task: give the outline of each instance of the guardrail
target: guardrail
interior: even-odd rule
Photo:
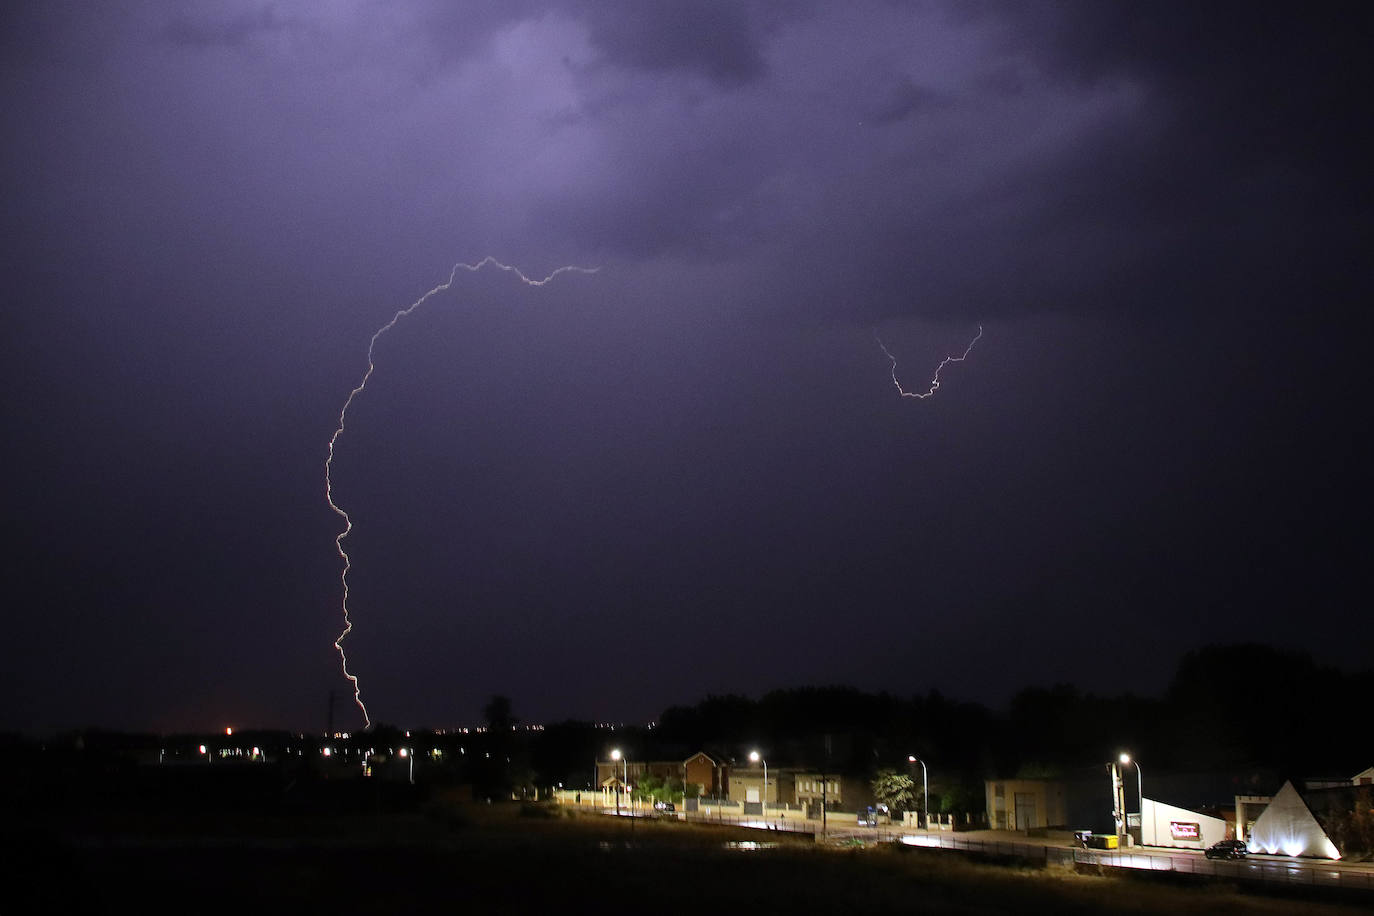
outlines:
[[[801,833],[814,834],[820,831],[820,822],[808,820],[798,811],[790,817],[781,812],[770,812],[767,816],[757,815],[733,815],[716,811],[709,814],[702,812],[682,812],[683,819],[691,823],[732,825],[757,829]]]
[[[898,825],[856,828],[851,824],[831,825],[830,832],[838,837],[859,837],[880,842],[898,842],[916,847],[962,851],[1061,865],[1082,865],[1155,871],[1166,871],[1302,887],[1320,887],[1374,892],[1374,869],[1316,860],[1288,860],[1252,857],[1241,860],[1210,860],[1201,856],[1155,851],[1149,852],[1111,851],[1028,843],[967,838],[945,832],[911,833]],[[708,823],[815,835],[821,832],[821,821],[798,817],[727,815],[716,811],[709,814],[679,812],[675,815],[691,823]],[[605,813],[614,814],[614,809],[602,809]]]

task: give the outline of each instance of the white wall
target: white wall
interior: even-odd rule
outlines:
[[[1202,849],[1226,838],[1227,826],[1225,820],[1147,799],[1143,803],[1142,830],[1141,839],[1142,845]],[[1186,836],[1188,829],[1185,825],[1197,825],[1198,836],[1194,839]]]

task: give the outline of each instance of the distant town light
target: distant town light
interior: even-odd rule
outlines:
[[[207,753],[207,747],[202,743],[199,747],[199,753],[203,755]]]
[[[232,727],[226,727],[225,731],[227,736],[232,736],[233,732],[233,731]]]

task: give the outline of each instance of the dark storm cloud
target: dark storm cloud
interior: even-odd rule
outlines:
[[[242,47],[258,37],[298,27],[299,22],[282,14],[273,3],[265,3],[259,7],[235,13],[213,13],[197,17],[189,11],[176,13],[165,29],[165,36],[173,42],[199,47],[225,46],[230,47]]]
[[[1369,290],[1359,265],[1369,228],[1367,145],[1353,126],[1366,118],[1366,104],[1351,108],[1351,87],[1370,84],[1370,59],[1363,46],[1369,14],[1360,5],[1295,9],[1290,6],[1083,3],[1053,5],[1001,4],[967,20],[968,8],[954,4],[954,20],[990,37],[978,72],[959,87],[961,113],[980,118],[996,140],[1028,151],[1001,164],[969,163],[971,180],[947,208],[872,207],[858,220],[837,211],[808,253],[840,246],[854,249],[853,270],[842,271],[825,290],[824,302],[837,303],[845,292],[866,302],[873,315],[909,313],[917,292],[923,314],[1009,315],[1048,309],[1087,313],[1124,310],[1158,314],[1178,310],[1294,312],[1355,299]],[[1080,129],[1060,129],[1053,119],[1117,98]],[[1065,143],[1039,143],[1035,126],[1016,125],[1017,110],[1033,114]],[[914,179],[893,193],[915,203],[929,186]],[[900,95],[892,111],[906,114]],[[862,206],[862,191],[848,200]]]
[[[885,124],[902,120],[935,106],[947,103],[947,99],[928,88],[917,85],[908,78],[899,78],[890,88],[877,90],[877,98],[868,115],[875,123]]]
[[[1105,606],[1134,643],[1167,657],[1196,636],[1226,637],[1241,606],[1250,637],[1291,634],[1279,608],[1313,608],[1346,625],[1357,613],[1340,596],[1366,545],[1341,535],[1363,512],[1368,443],[1345,394],[1367,388],[1361,340],[1330,319],[1367,291],[1366,69],[1357,10],[1115,4],[391,3],[253,2],[5,6],[5,264],[17,312],[2,339],[9,429],[7,515],[27,536],[5,572],[31,600],[5,651],[23,701],[44,721],[203,723],[207,710],[249,708],[260,722],[318,718],[327,686],[339,687],[337,519],[321,498],[323,450],[377,327],[464,261],[492,253],[535,274],[575,261],[604,269],[528,290],[503,275],[467,276],[386,339],[377,377],[341,446],[337,495],[357,517],[358,656],[387,716],[460,719],[515,668],[532,673],[516,694],[527,715],[654,715],[660,702],[805,678],[996,692],[1020,678],[1117,675],[1122,659],[1091,646]],[[914,385],[981,325],[987,333],[932,401],[901,401],[871,331],[876,324]],[[1020,658],[985,664],[991,633],[1047,634]],[[587,670],[615,633],[618,693]],[[713,642],[711,661],[664,660],[682,637]]]
[[[759,6],[721,0],[670,0],[653,4],[624,0],[608,3],[594,2],[583,5],[579,11],[589,25],[592,42],[610,64],[651,71],[682,70],[696,72],[725,87],[737,86],[759,78],[766,68],[760,30],[765,23]]]
[[[1102,86],[1128,80],[1147,94],[1140,121],[1074,150],[1052,182],[1065,190],[1046,222],[1063,226],[1086,219],[1090,211],[1105,217],[1107,236],[1128,243],[1142,255],[1125,264],[1124,284],[1102,284],[1114,300],[1131,307],[1171,308],[1168,281],[1153,290],[1142,282],[1151,265],[1166,261],[1188,271],[1188,278],[1224,298],[1228,288],[1265,299],[1269,305],[1307,308],[1310,291],[1355,295],[1361,237],[1369,231],[1367,143],[1354,125],[1367,117],[1369,105],[1350,87],[1368,85],[1374,74],[1366,48],[1372,16],[1364,4],[1148,4],[1064,3],[1049,7],[1010,3],[996,8],[1008,27],[1004,41],[1035,59],[1049,79],[1079,86]]]

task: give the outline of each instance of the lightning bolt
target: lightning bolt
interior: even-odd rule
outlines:
[[[340,656],[343,674],[353,687],[355,702],[362,713],[366,727],[370,727],[370,716],[361,696],[359,677],[349,672],[347,656],[342,644],[353,628],[348,607],[349,592],[347,579],[352,562],[344,547],[344,541],[351,532],[353,525],[347,512],[334,501],[331,472],[337,441],[344,432],[347,413],[355,398],[363,392],[375,369],[374,352],[378,340],[401,320],[414,312],[434,295],[449,290],[461,270],[474,273],[489,265],[516,276],[525,286],[542,287],[561,274],[571,272],[587,274],[595,274],[600,269],[575,266],[562,266],[541,279],[531,278],[517,268],[488,256],[475,264],[460,262],[454,265],[447,280],[431,289],[410,305],[396,312],[392,319],[377,330],[371,337],[367,352],[367,369],[357,386],[352,389],[340,410],[337,427],[328,443],[328,455],[325,465],[325,493],[328,506],[344,521],[344,528],[335,539],[337,551],[343,561],[341,580],[343,593],[342,606],[344,628],[333,644]]]
[[[931,397],[940,387],[940,373],[950,363],[962,362],[967,359],[974,346],[984,333],[981,324],[976,335],[961,356],[947,356],[938,366],[931,381],[929,389],[923,393],[916,391],[909,391],[904,388],[898,379],[896,370],[897,360],[884,344],[875,332],[874,337],[882,351],[891,360],[892,381],[902,397],[922,399]]]

